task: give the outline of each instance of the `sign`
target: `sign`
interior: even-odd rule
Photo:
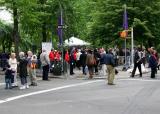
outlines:
[[[47,50],[45,51],[49,54],[52,48],[52,43],[50,42],[42,42],[42,50]]]

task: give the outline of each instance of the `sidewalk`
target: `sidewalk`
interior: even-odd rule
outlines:
[[[49,77],[51,78],[55,78],[70,79],[88,79],[89,75],[87,72],[87,75],[83,75],[82,72],[83,71],[75,68],[74,71],[75,74],[74,75],[70,75],[68,70],[68,73],[63,74],[59,76],[54,75],[53,73],[49,73]],[[115,68],[117,69],[119,73],[116,75],[115,74],[115,78],[126,78],[130,77],[131,73],[130,73],[126,71],[122,71],[123,67],[124,66],[119,66]],[[99,75],[94,75],[93,78],[96,79],[104,79],[108,76],[103,76],[101,75],[102,73],[97,74]],[[37,72],[37,77],[41,78],[42,76],[42,71],[41,69],[37,69],[37,70],[36,74]],[[3,76],[4,79],[4,70],[3,72],[0,68],[0,75],[1,79],[0,80],[1,80]],[[150,73],[150,69],[149,68],[145,68],[149,71]],[[98,71],[101,72],[103,71]],[[145,74],[144,72],[143,74]]]

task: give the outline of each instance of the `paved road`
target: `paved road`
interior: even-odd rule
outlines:
[[[66,79],[64,78],[60,79],[56,78],[52,78],[51,81],[45,82],[47,81],[38,81],[40,86],[34,87],[29,88],[31,89],[24,90],[20,90],[16,88],[12,90],[4,90],[3,85],[0,85],[0,110],[1,114],[11,114],[9,113],[16,114],[159,114],[160,110],[159,105],[160,107],[160,81],[159,77],[153,80],[149,78],[150,74],[146,74],[141,78],[137,77],[133,79],[132,78],[128,78],[128,74],[124,72],[120,72],[115,81],[116,85],[114,86],[108,86],[105,79],[99,79],[87,80],[84,78],[78,78],[78,79],[74,77]]]

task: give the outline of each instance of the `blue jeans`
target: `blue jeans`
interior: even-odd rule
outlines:
[[[11,89],[12,88],[11,83],[11,78],[5,78],[5,81],[6,85],[5,89]]]

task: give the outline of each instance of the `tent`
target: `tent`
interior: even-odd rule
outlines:
[[[65,46],[84,46],[89,45],[91,44],[80,39],[75,37],[71,37],[71,38],[65,40],[64,43]]]

